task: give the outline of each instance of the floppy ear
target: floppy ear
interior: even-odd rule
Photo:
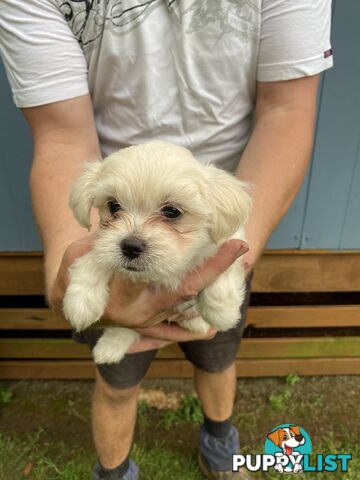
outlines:
[[[294,435],[301,435],[300,428],[299,426],[290,426],[289,430],[290,430],[294,433],[296,434]]]
[[[269,434],[268,434],[267,438],[271,440],[276,446],[280,446],[281,441],[280,440],[280,433],[281,429],[278,429],[273,432]]]
[[[237,231],[240,226],[244,225],[250,212],[251,204],[251,199],[248,192],[249,186],[229,173],[210,165],[206,167],[209,184],[209,199],[213,212],[213,224],[210,232],[213,239],[216,243],[221,243],[227,240]]]
[[[73,212],[74,216],[80,225],[90,230],[90,215],[91,209],[94,199],[94,192],[95,186],[98,180],[102,164],[103,163],[99,160],[92,162],[88,162],[86,165],[86,169],[82,175],[76,180],[71,189],[69,205]]]

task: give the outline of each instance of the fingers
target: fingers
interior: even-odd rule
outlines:
[[[146,328],[137,328],[136,331],[145,336],[149,337],[153,337],[161,340],[173,342],[184,342],[196,340],[205,340],[210,339],[214,337],[217,331],[213,327],[205,334],[203,333],[191,332],[175,324],[162,323],[160,324]]]
[[[144,336],[141,335],[139,340],[133,344],[131,348],[129,349],[127,353],[129,354],[134,353],[144,352],[145,351],[159,349],[171,344],[173,342],[161,340]]]
[[[144,328],[151,327],[165,321],[172,322],[178,322],[186,319],[186,317],[184,317],[182,313],[171,311],[173,310],[167,310],[165,311],[160,313],[143,322],[139,326],[139,327]]]
[[[214,282],[218,276],[229,268],[235,260],[247,252],[249,248],[245,241],[234,239],[222,244],[215,256],[209,259],[202,265],[191,272],[184,280],[180,289],[173,293],[168,293],[162,295],[158,295],[154,300],[158,302],[158,306],[175,305],[191,299],[197,296],[200,291]]]
[[[215,256],[209,259],[186,278],[184,283],[183,290],[186,294],[187,290],[191,293],[193,291],[198,292],[213,283],[219,275],[228,269],[235,261],[238,258],[247,252],[249,248],[246,242],[241,240],[230,240],[222,245]]]

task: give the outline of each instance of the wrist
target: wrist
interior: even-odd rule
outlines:
[[[249,234],[246,236],[249,247],[249,251],[244,254],[242,258],[243,266],[247,275],[252,272],[257,262],[261,256],[263,251],[265,247],[265,242],[260,242],[252,238],[255,238]]]

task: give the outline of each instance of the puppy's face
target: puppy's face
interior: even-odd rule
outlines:
[[[243,185],[229,175],[212,167],[202,167],[192,156],[188,150],[163,142],[158,141],[122,150],[103,161],[93,163],[73,187],[70,203],[76,217],[82,225],[88,226],[91,204],[98,208],[100,217],[99,235],[95,245],[99,260],[118,273],[135,281],[155,282],[175,288],[184,274],[216,251],[216,246],[236,231],[248,213],[249,201]],[[221,208],[229,211],[221,214]]]
[[[273,441],[274,444],[278,446],[288,455],[292,454],[293,449],[305,443],[305,439],[301,433],[299,426],[291,426],[288,428],[280,428],[268,435],[268,438]]]

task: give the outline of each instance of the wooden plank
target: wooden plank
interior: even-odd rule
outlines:
[[[39,253],[34,253],[30,254],[0,254],[0,295],[42,295],[44,291],[43,256]]]
[[[345,291],[360,292],[360,251],[352,252],[336,252],[300,251],[296,252],[292,251],[269,251],[263,255],[254,272],[253,287],[253,292],[338,292]]]
[[[290,374],[307,375],[360,375],[360,361],[355,358],[326,358],[316,359],[310,358],[308,359],[280,359],[264,360],[260,359],[244,360],[238,360],[236,364],[238,377],[262,377],[285,376]],[[31,379],[93,379],[95,372],[94,364],[90,360],[54,361],[45,360],[39,361],[0,361],[0,380]],[[146,378],[191,378],[193,374],[193,366],[185,360],[155,360],[150,368]]]
[[[71,325],[59,315],[55,315],[50,309],[44,308],[5,308],[0,310],[0,330],[24,329],[35,330],[71,330]]]
[[[251,325],[257,328],[305,328],[324,327],[360,327],[360,305],[332,305],[328,306],[318,305],[310,306],[280,306],[258,307],[250,307],[247,316],[247,325]]]
[[[310,358],[308,359],[272,359],[268,360],[260,359],[244,359],[236,361],[236,369],[238,377],[263,377],[286,376],[292,374],[308,376],[317,375],[360,375],[360,363],[359,359],[340,358],[328,358],[316,359]],[[185,360],[174,360],[170,363],[165,361],[155,360],[151,365],[148,374],[148,378],[191,378],[193,375],[193,368],[191,364]]]
[[[348,337],[302,337],[294,338],[290,337],[276,338],[243,338],[237,358],[241,359],[254,358],[295,358],[330,357],[360,357],[360,337],[354,336]],[[158,351],[157,358],[167,359],[182,358],[183,354],[176,343]]]
[[[335,252],[329,251],[267,250],[258,263],[254,272],[253,287],[253,292],[318,292],[347,291],[360,292],[360,251],[349,251]],[[43,277],[43,259],[41,253],[30,253],[26,254],[0,254],[0,295],[42,295],[44,290]]]
[[[351,336],[349,337],[329,337],[269,338],[244,338],[237,358],[299,358],[322,357],[360,357],[360,337]],[[69,339],[13,339],[1,338],[0,343],[0,358],[75,359],[86,359],[91,357],[87,345],[76,343]],[[183,354],[176,343],[158,351],[157,358],[170,359],[183,358]]]
[[[282,306],[250,307],[247,316],[247,324],[259,328],[279,328],[344,327],[360,327],[360,305],[332,305],[328,306],[318,305],[310,306]],[[15,330],[19,329],[38,330],[71,330],[71,325],[59,315],[53,314],[50,309],[42,308],[11,308],[7,309],[0,309],[0,330]]]
[[[93,362],[89,360],[54,361],[44,360],[40,361],[28,360],[18,360],[14,361],[0,361],[0,380],[11,379],[72,379],[85,379],[94,378],[95,374],[95,366]]]
[[[2,338],[0,341],[0,358],[12,358],[61,359],[87,359],[91,358],[90,352],[88,346],[85,344],[79,344],[70,339],[32,339]]]

